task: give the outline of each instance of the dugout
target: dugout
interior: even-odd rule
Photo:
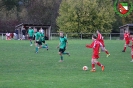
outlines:
[[[45,32],[45,36],[46,40],[49,40],[50,38],[51,29],[51,25],[47,25],[37,24],[26,24],[22,23],[20,24],[15,26],[15,32],[17,29],[18,32],[17,39],[21,39],[22,37],[22,30],[25,29],[27,35],[28,29],[30,27],[34,28],[34,27],[38,29],[38,31],[41,27],[44,31]]]
[[[133,24],[127,24],[119,27],[120,31],[120,39],[124,39],[124,31],[127,30],[130,32],[130,35],[133,35]]]

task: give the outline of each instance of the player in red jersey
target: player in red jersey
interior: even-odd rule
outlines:
[[[131,62],[133,62],[133,37],[132,35],[131,42],[132,40],[132,45],[129,45],[130,48],[131,46],[131,58],[132,58]]]
[[[96,71],[95,67],[95,63],[96,64],[101,67],[102,71],[104,71],[105,66],[103,65],[99,62],[97,60],[99,57],[99,53],[100,43],[97,39],[97,36],[96,35],[92,35],[92,39],[93,41],[90,45],[88,44],[85,46],[88,48],[93,48],[92,61],[91,59],[92,69],[91,71],[94,72]]]
[[[126,47],[129,46],[130,42],[130,35],[128,31],[126,30],[125,29],[124,38],[125,42],[124,46],[124,50],[121,52],[125,52],[126,51]]]
[[[104,50],[107,55],[108,58],[110,56],[110,54],[106,48],[105,47],[103,36],[101,34],[99,30],[97,30],[97,40],[101,43],[103,47],[102,48],[103,52]]]

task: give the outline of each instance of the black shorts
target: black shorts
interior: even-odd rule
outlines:
[[[64,51],[67,49],[63,48],[65,49],[60,48],[59,51],[59,52],[64,53]]]
[[[33,37],[33,40],[35,40],[35,34]]]
[[[35,42],[39,45],[42,45],[42,42],[38,41]]]
[[[33,37],[31,36],[29,36],[29,39],[33,39]]]
[[[45,41],[41,41],[44,43],[45,43]]]

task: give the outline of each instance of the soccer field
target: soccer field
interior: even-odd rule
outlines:
[[[49,46],[49,50],[44,49],[40,49],[38,54],[35,53],[35,46],[30,46],[30,45],[29,41],[10,40],[12,41],[1,40],[0,43],[0,88],[133,88],[133,63],[129,61],[131,61],[130,48],[127,48],[126,52],[121,52],[123,49],[124,41],[120,40],[105,40],[105,44],[107,49],[110,53],[110,57],[107,58],[105,52],[101,52],[99,61],[104,65],[105,65],[105,70],[106,71],[102,72],[100,67],[96,66],[96,72],[90,72],[91,68],[91,59],[92,49],[88,49],[84,46],[88,43],[91,43],[92,40],[68,40],[69,43],[66,51],[70,52],[71,56],[64,55],[64,62],[57,62],[60,60],[60,56],[58,54],[58,49],[56,49],[57,44],[58,46],[59,40],[52,40],[46,41]],[[89,67],[88,71],[84,71],[83,72],[82,67],[86,65]]]

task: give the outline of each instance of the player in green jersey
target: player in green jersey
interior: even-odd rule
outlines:
[[[43,46],[42,43],[42,37],[41,32],[36,29],[34,29],[35,35],[35,53],[38,53],[38,49],[41,48],[47,48],[47,46]]]
[[[45,42],[44,32],[42,32],[41,28],[39,31],[41,35],[41,40],[44,45],[42,44],[43,45],[42,46],[38,48],[46,48],[48,51],[48,46],[49,45],[45,44]]]
[[[39,48],[42,44],[40,31],[39,33],[36,28],[35,30],[34,28],[35,36],[35,53],[38,53],[38,46]]]
[[[59,48],[60,61],[58,62],[62,62],[63,60],[63,55],[62,57],[63,53],[65,56],[65,54],[70,56],[71,55],[67,52],[65,52],[67,45],[68,41],[67,43],[67,39],[64,35],[63,32],[58,33],[60,34],[60,42],[58,46],[56,47]]]
[[[30,42],[30,46],[32,46],[32,42],[34,31],[31,27],[29,27],[28,32],[28,34]]]

